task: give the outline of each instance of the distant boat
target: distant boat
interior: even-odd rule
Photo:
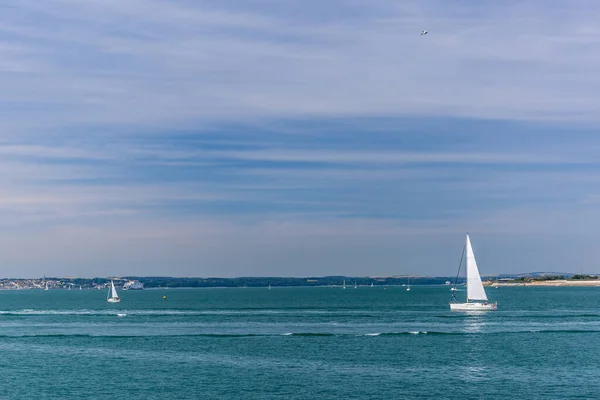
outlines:
[[[268,287],[269,290],[271,290],[271,284],[269,284]]]
[[[79,290],[82,290],[81,284],[79,287]]]
[[[123,290],[142,290],[144,289],[144,285],[142,282],[135,280],[130,280],[123,285]]]
[[[71,290],[71,285],[69,285],[68,288],[68,290]]]
[[[354,289],[355,288],[356,290],[357,286],[356,280],[355,279]]]
[[[466,303],[458,303],[456,300],[455,295],[453,292],[450,304],[450,309],[457,311],[482,311],[497,310],[497,303],[489,303],[485,290],[482,283],[468,233],[466,234],[466,243],[463,252],[463,257],[465,258],[467,279],[466,283],[467,291],[467,299]],[[455,281],[454,289],[456,290],[456,283]],[[460,271],[460,264],[459,266],[459,273]]]
[[[107,301],[111,303],[114,303],[122,301],[121,300],[118,295],[116,289],[112,280],[111,281],[111,286],[107,296]]]
[[[370,286],[370,287],[374,287],[373,282],[372,282]]]
[[[341,288],[346,289],[346,282],[344,278],[343,283],[343,287]]]
[[[45,291],[49,290],[48,285],[49,284],[45,283],[45,289],[43,290],[47,290]]]
[[[410,285],[410,277],[407,277],[408,281],[407,282],[407,286],[406,291],[410,291],[411,290]]]

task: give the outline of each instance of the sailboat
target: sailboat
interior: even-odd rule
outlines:
[[[373,283],[372,281],[370,287],[374,287]]]
[[[346,289],[346,282],[344,278],[343,283],[343,289]]]
[[[49,290],[48,285],[49,284],[45,283],[45,289],[43,290],[47,290],[45,291]]]
[[[453,292],[450,304],[450,309],[457,311],[482,311],[497,310],[497,302],[493,303],[489,303],[485,290],[483,286],[468,233],[466,235],[466,242],[463,255],[466,265],[466,274],[467,280],[466,284],[467,290],[467,299],[466,303],[458,303]],[[457,282],[455,280],[454,288],[456,289]],[[460,271],[460,264],[459,266],[459,273]]]
[[[354,288],[355,290],[357,288],[357,284],[355,279]]]
[[[407,277],[408,281],[407,279],[407,286],[406,291],[410,291],[411,290],[410,285],[410,277]]]
[[[113,303],[120,302],[121,300],[118,295],[116,289],[112,280],[111,281],[111,286],[107,296],[107,301]]]

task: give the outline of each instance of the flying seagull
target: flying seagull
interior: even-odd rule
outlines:
[[[429,32],[427,30],[423,30],[422,32],[421,30],[421,36],[424,35],[425,35]]]

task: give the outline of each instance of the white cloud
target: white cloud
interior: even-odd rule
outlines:
[[[594,238],[588,222],[595,218],[597,145],[593,129],[598,121],[600,81],[594,72],[600,67],[599,7],[593,2],[554,1],[551,5],[519,2],[453,3],[425,0],[406,2],[371,1],[304,3],[270,1],[209,4],[188,1],[136,0],[127,1],[23,0],[4,8],[0,31],[0,116],[0,226],[12,228],[0,233],[0,262],[31,266],[34,275],[43,273],[49,259],[58,272],[82,264],[86,274],[159,273],[175,262],[173,273],[203,274],[271,273],[283,266],[300,274],[318,273],[328,263],[328,273],[362,273],[365,265],[378,274],[410,272],[405,268],[445,271],[443,264],[456,253],[453,240],[466,229],[481,233],[482,246],[501,236],[504,250],[513,232],[531,237],[554,234],[565,227],[577,237]],[[565,133],[530,132],[518,124],[487,132],[494,123],[485,119],[559,121]],[[478,118],[481,127],[428,125],[427,119],[439,116]],[[563,262],[567,257],[544,255],[543,242],[535,243],[537,264]],[[293,121],[319,121],[337,120],[333,129],[324,123],[315,128],[297,127]],[[597,252],[592,245],[580,247],[582,264]],[[170,139],[182,131],[196,140],[190,145]],[[381,129],[381,116],[393,119],[399,130]],[[589,137],[571,139],[574,128],[588,128]],[[485,260],[499,271],[507,259],[499,255],[497,260]],[[404,116],[424,117],[403,127]],[[120,271],[102,269],[103,265],[119,265]],[[422,28],[431,33],[420,38]]]
[[[559,154],[551,155],[528,153],[521,154],[517,153],[481,153],[467,152],[463,153],[441,152],[436,153],[428,152],[392,152],[387,150],[375,151],[348,151],[344,150],[336,151],[306,150],[269,149],[270,150],[241,151],[235,152],[231,151],[213,152],[214,156],[225,156],[237,159],[283,162],[341,163],[382,164],[394,163],[399,164],[411,164],[420,163],[424,164],[437,163],[464,164],[491,164],[495,163],[506,164],[540,164],[547,163],[551,164],[582,163],[586,160],[568,158]]]
[[[594,16],[600,11],[590,3],[557,2],[553,7],[515,2],[493,3],[476,7],[433,1],[421,1],[395,5],[383,2],[338,3],[340,16],[358,6],[364,17],[322,19],[319,6],[309,4],[303,8],[303,18],[295,21],[276,7],[242,11],[243,7],[158,1],[90,2],[52,0],[47,2],[16,2],[0,28],[12,36],[0,44],[6,65],[0,88],[9,103],[17,100],[39,105],[17,119],[40,112],[41,121],[54,127],[103,122],[153,125],[192,124],[199,120],[254,116],[399,115],[432,114],[525,119],[596,119],[598,80],[593,73],[600,65],[600,57],[596,56],[600,38]],[[431,32],[424,38],[417,34],[425,27]],[[57,107],[59,112],[48,113],[40,110]]]

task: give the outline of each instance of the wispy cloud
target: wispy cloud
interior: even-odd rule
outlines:
[[[395,3],[381,0],[292,3],[270,0],[199,4],[193,1],[135,0],[127,1],[25,0],[7,2],[0,25],[0,228],[0,261],[7,265],[6,274],[57,274],[150,274],[211,275],[354,273],[371,274],[413,272],[448,273],[447,259],[454,257],[463,231],[475,231],[491,271],[532,269],[494,249],[518,246],[540,270],[547,264],[560,269],[572,251],[579,252],[578,264],[593,267],[597,192],[600,140],[597,136],[600,81],[594,72],[600,67],[600,7],[588,1],[473,3],[458,1],[425,0]],[[566,230],[574,239],[551,255],[546,249]],[[533,250],[522,246],[529,239]]]
[[[384,2],[333,2],[329,7],[310,2],[300,6],[270,2],[235,2],[217,6],[179,1],[84,2],[55,0],[42,3],[16,2],[6,10],[1,28],[7,35],[0,47],[7,77],[1,82],[3,91],[26,101],[24,119],[33,105],[43,109],[53,108],[60,113],[43,113],[43,122],[51,126],[82,123],[187,124],[207,118],[275,116],[378,115],[428,114],[537,119],[596,119],[598,81],[592,73],[600,64],[596,49],[600,44],[600,35],[595,23],[598,10],[589,2],[557,2],[550,8],[519,2],[489,3],[480,7],[456,2],[424,1],[395,4]],[[420,38],[418,32],[426,27],[431,33]]]

